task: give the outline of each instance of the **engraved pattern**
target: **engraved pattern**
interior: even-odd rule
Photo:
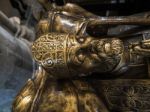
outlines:
[[[35,59],[35,60],[47,70],[51,73],[54,74],[58,74],[58,71],[59,73],[60,74],[59,70],[60,71],[64,74],[64,73],[68,74],[68,70],[66,62],[66,46],[68,35],[64,34],[50,33],[51,34],[47,34],[42,36],[34,42],[34,43],[32,47],[32,52]]]
[[[120,80],[122,81],[116,80],[118,81],[109,81],[103,82],[103,93],[110,108],[110,109],[114,109],[122,111],[132,111],[145,112],[149,112],[150,110],[150,82],[147,80],[138,80],[138,83],[137,80]]]

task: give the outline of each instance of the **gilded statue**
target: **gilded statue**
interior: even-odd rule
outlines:
[[[38,63],[38,69],[35,74],[35,77],[29,80],[16,97],[12,109],[13,112],[146,112],[150,111],[150,81],[148,80],[149,74],[149,67],[150,45],[149,35],[144,34],[138,35],[133,35],[127,38],[113,37],[107,37],[108,27],[104,26],[108,24],[114,25],[121,24],[144,25],[149,24],[149,19],[144,18],[134,22],[133,19],[128,17],[115,22],[115,18],[101,24],[98,19],[99,17],[83,9],[76,5],[71,4],[64,6],[58,6],[46,3],[46,0],[40,0],[44,7],[48,10],[39,22],[37,29],[37,38],[32,47],[32,52],[34,60]],[[101,32],[91,36],[88,32],[87,28],[92,28],[96,26],[101,26],[95,31]],[[90,30],[94,33],[94,28]],[[78,15],[79,12],[83,12],[82,13]]]

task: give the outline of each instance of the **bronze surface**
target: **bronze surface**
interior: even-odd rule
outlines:
[[[37,40],[33,43],[32,48],[33,57],[38,64],[39,68],[34,79],[27,82],[27,83],[17,96],[13,105],[13,112],[150,112],[150,101],[149,88],[150,82],[148,78],[149,68],[148,70],[150,51],[150,41],[142,36],[136,36],[136,39],[132,34],[130,39],[125,37],[120,39],[118,35],[111,38],[107,37],[108,28],[104,25],[149,25],[150,21],[148,18],[126,17],[117,17],[113,18],[107,17],[99,17],[83,9],[76,5],[71,4],[67,4],[64,6],[58,6],[55,4],[51,4],[46,0],[40,0],[40,1],[47,11],[40,21],[37,27]],[[90,35],[88,31],[90,27],[91,32],[98,32],[98,36]],[[99,76],[105,76],[105,80],[104,80]],[[95,73],[96,77],[93,77]]]

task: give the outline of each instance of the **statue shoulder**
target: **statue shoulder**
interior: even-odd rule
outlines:
[[[16,97],[13,104],[12,111],[15,112],[29,112],[30,108],[32,104],[32,102],[36,93],[36,92],[33,81],[32,80],[28,80],[28,81]]]
[[[38,96],[38,94],[37,94],[41,86],[44,86],[40,84],[42,83],[43,85],[43,79],[45,79],[43,70],[37,70],[35,74],[35,78],[33,79],[29,79],[25,85],[21,90],[17,96],[16,97],[13,103],[12,108],[12,112],[29,112],[34,103],[34,101]]]

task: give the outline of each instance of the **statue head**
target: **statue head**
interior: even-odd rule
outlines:
[[[94,72],[102,73],[113,72],[117,67],[119,64],[123,54],[123,44],[121,40],[114,38],[109,38],[103,39],[91,37],[79,37],[75,35],[56,33],[49,33],[41,36],[33,43],[32,50],[34,59],[49,73],[53,76],[56,77],[72,77],[76,75],[85,74],[85,75]]]

